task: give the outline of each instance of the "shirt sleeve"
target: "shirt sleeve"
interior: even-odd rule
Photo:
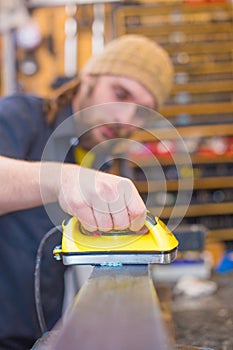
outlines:
[[[8,157],[22,159],[26,159],[32,142],[35,137],[37,128],[38,118],[38,107],[39,99],[31,97],[21,94],[17,94],[6,97],[0,99],[0,154]]]

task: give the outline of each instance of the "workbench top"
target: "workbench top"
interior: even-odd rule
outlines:
[[[223,274],[213,274],[210,280],[217,282],[217,291],[208,296],[203,296],[196,298],[178,295],[172,297],[171,310],[173,322],[175,338],[178,344],[197,346],[205,348],[210,348],[216,350],[233,350],[233,271]]]

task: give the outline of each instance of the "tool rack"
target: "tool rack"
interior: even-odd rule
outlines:
[[[190,152],[193,174],[193,195],[182,222],[186,224],[202,224],[208,228],[207,242],[233,240],[233,139],[233,16],[232,5],[230,1],[201,2],[174,0],[173,1],[139,2],[135,4],[120,5],[114,12],[114,27],[116,36],[124,34],[144,34],[161,44],[168,52],[174,64],[175,70],[174,85],[169,99],[159,112],[170,121],[187,144],[196,144]],[[184,168],[178,182],[176,170],[177,165],[182,169],[183,156],[176,150],[164,155],[156,150],[154,154],[159,162],[159,166],[163,168],[166,178],[167,195],[169,199],[162,208],[156,200],[149,203],[149,209],[155,214],[159,214],[164,221],[168,220],[173,210],[178,189],[185,194],[190,188],[190,181],[191,172]],[[148,188],[156,194],[160,190],[162,184],[158,181],[154,181],[152,176],[147,182],[140,172],[140,167],[147,168],[153,167],[153,157],[136,153],[130,156],[129,170],[126,165],[122,167],[128,176],[132,178],[142,195],[146,198]],[[158,140],[146,132],[141,130],[133,139],[149,147],[153,154]],[[169,129],[159,131],[161,139],[174,142],[172,134]],[[180,203],[176,208],[176,216],[183,215],[185,209]],[[218,141],[225,149],[216,149]]]

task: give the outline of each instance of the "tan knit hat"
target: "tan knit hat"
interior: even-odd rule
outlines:
[[[142,84],[156,99],[160,107],[168,96],[172,87],[173,75],[173,66],[167,52],[159,45],[147,37],[140,35],[124,35],[112,41],[106,45],[102,53],[91,58],[83,69],[81,74],[86,73],[86,74],[97,75],[107,74],[125,76],[136,80]]]

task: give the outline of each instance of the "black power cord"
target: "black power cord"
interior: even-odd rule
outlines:
[[[51,228],[46,234],[45,234],[40,243],[37,251],[35,268],[34,275],[34,294],[36,309],[37,316],[41,332],[43,334],[48,331],[44,316],[44,315],[41,298],[41,287],[40,289],[41,282],[40,273],[41,261],[44,247],[48,239],[54,234],[58,231],[62,231],[62,225]]]

